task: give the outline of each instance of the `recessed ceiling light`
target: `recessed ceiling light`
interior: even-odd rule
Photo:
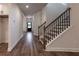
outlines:
[[[29,8],[29,5],[26,5],[26,8]]]

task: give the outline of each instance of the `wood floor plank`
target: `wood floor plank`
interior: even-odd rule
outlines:
[[[64,52],[58,51],[54,51],[50,52],[48,51],[44,51],[42,50],[43,46],[41,44],[38,40],[38,37],[35,36],[31,33],[33,32],[29,32],[25,33],[25,35],[23,37],[14,48],[11,52],[7,52],[4,48],[4,51],[1,51],[2,47],[0,50],[0,56],[79,56],[79,52],[66,52],[62,51]],[[6,46],[5,44],[4,46]]]

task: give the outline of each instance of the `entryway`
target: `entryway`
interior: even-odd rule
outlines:
[[[32,22],[27,22],[27,31],[32,31]]]
[[[8,15],[0,15],[0,51],[2,51],[6,50],[7,52],[8,44]]]

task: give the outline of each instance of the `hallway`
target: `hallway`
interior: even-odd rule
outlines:
[[[25,33],[23,37],[18,43],[15,47],[10,53],[6,51],[7,52],[0,52],[0,55],[14,55],[12,56],[16,55],[14,56],[19,55],[17,56],[22,55],[24,56],[24,55],[28,56],[39,55],[38,52],[39,52],[39,48],[41,48],[41,45],[38,44],[40,44],[37,39],[37,37],[34,37],[32,33],[33,32],[29,32]]]
[[[78,55],[79,57],[79,52],[62,52],[56,51],[48,52],[40,50],[42,49],[42,46],[40,42],[39,42],[37,37],[35,36],[33,36],[32,32],[28,32],[26,33],[25,33],[23,37],[18,43],[15,47],[11,52],[3,51],[1,52],[0,50],[0,57],[1,55],[4,56],[77,56]]]

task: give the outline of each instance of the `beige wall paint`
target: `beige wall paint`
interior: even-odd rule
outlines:
[[[63,51],[79,51],[79,4],[74,4],[76,3],[72,4],[68,4],[69,7],[71,7],[71,28],[62,35],[57,39],[53,42],[52,43],[52,44],[47,47],[47,50],[51,51],[55,51],[57,48],[57,51],[61,50],[61,51],[65,50]]]

